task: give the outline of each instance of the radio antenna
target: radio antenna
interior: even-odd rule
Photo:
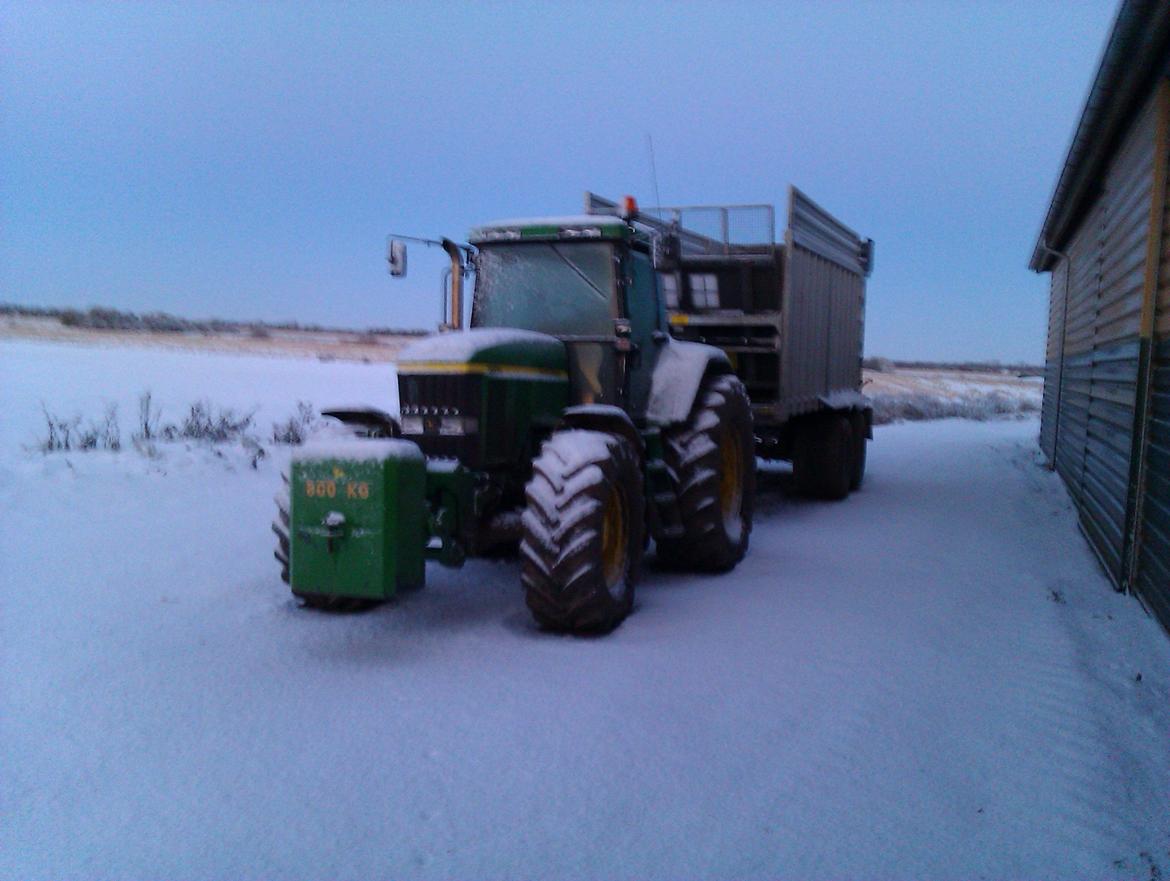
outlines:
[[[656,169],[655,158],[652,137],[648,131],[646,136],[650,163],[655,200],[655,209],[659,208],[661,205]]]

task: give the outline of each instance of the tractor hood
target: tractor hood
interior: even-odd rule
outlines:
[[[397,358],[401,372],[423,372],[432,366],[462,364],[494,368],[519,368],[536,372],[564,375],[566,370],[566,349],[563,343],[555,337],[537,332],[514,329],[479,328],[469,330],[435,335],[413,343],[404,348]]]

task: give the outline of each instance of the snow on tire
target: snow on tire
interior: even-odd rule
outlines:
[[[738,377],[728,374],[705,378],[686,423],[663,432],[664,459],[674,483],[684,535],[678,538],[661,538],[657,541],[658,557],[664,564],[706,571],[726,571],[734,567],[746,554],[751,530],[755,491],[755,451],[751,409],[746,390]]]
[[[576,632],[603,632],[615,628],[631,611],[642,557],[644,521],[643,479],[638,454],[628,439],[598,431],[568,430],[555,432],[543,445],[526,488],[527,506],[522,518],[521,576],[529,608],[538,624],[551,629]]]
[[[277,506],[277,520],[272,522],[272,530],[277,538],[277,546],[274,552],[274,556],[281,565],[281,578],[286,584],[290,584],[290,574],[289,570],[290,560],[290,504],[288,486],[289,477],[285,472],[281,474],[284,486],[275,499]]]

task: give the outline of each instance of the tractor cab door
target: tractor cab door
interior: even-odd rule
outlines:
[[[632,350],[627,359],[627,383],[629,412],[635,419],[644,416],[648,405],[653,371],[660,351],[667,338],[664,311],[659,294],[657,276],[649,256],[638,251],[630,250],[626,258],[625,313],[630,323]]]

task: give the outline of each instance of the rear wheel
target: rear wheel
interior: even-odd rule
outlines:
[[[644,502],[639,457],[632,444],[624,438],[599,431],[571,430],[555,432],[543,445],[526,488],[527,506],[522,518],[521,575],[528,605],[538,624],[551,629],[575,632],[603,632],[615,628],[631,611],[640,568],[643,543]]]
[[[794,479],[798,493],[803,495],[828,500],[840,500],[848,495],[854,473],[854,449],[851,423],[847,415],[835,412],[828,412],[806,419],[799,429],[794,443],[793,460]]]
[[[658,553],[662,563],[707,571],[725,571],[734,567],[746,554],[751,530],[755,491],[755,450],[751,408],[743,383],[734,375],[717,375],[705,379],[687,422],[663,434],[664,458],[675,487],[684,534],[679,538],[659,538]]]

